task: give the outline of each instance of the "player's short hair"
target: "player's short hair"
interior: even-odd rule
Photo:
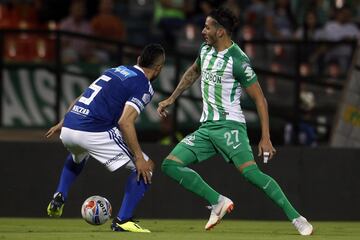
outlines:
[[[212,18],[217,21],[218,24],[226,30],[229,35],[231,35],[234,31],[236,27],[238,21],[236,16],[233,13],[233,12],[228,9],[224,8],[220,8],[212,11],[208,16]]]
[[[142,52],[139,59],[139,66],[142,67],[149,68],[153,67],[160,56],[165,54],[165,51],[163,47],[159,44],[152,43],[147,45],[146,45],[142,51]]]

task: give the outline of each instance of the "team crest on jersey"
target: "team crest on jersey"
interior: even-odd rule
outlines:
[[[145,93],[142,97],[142,101],[146,104],[148,104],[150,102],[151,96],[149,94]]]
[[[188,145],[193,146],[194,146],[193,140],[194,142],[195,138],[195,135],[193,134],[191,135],[189,135],[182,140],[181,142],[182,142]]]
[[[224,62],[224,60],[222,59],[217,59],[215,63],[215,68],[219,70],[220,69],[222,69]]]

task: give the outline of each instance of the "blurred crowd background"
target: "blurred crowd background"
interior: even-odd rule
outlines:
[[[214,8],[223,7],[231,9],[240,20],[233,38],[249,56],[254,66],[269,103],[275,142],[279,144],[301,144],[313,146],[328,142],[337,109],[354,54],[356,43],[360,38],[360,0],[183,0],[1,0],[0,5],[0,29],[41,30],[54,31],[53,34],[32,34],[28,32],[6,32],[3,42],[4,46],[2,55],[4,63],[46,63],[58,61],[65,66],[77,65],[81,63],[99,65],[134,63],[134,58],[126,58],[131,46],[142,46],[150,42],[161,42],[169,54],[170,65],[161,76],[172,80],[172,86],[161,81],[156,86],[160,93],[158,100],[167,95],[174,87],[180,74],[195,58],[202,39],[201,32],[206,17]],[[172,119],[162,122],[157,118],[158,127],[148,130],[159,131],[163,134],[150,134],[165,143],[175,141],[196,127],[196,121],[188,121],[176,111]],[[245,109],[248,109],[249,135],[256,135],[258,124],[253,106],[244,98]],[[57,43],[58,36],[54,34],[55,30],[59,30],[70,33],[61,37],[61,59],[56,59]],[[198,101],[198,91],[194,90],[189,93],[182,103],[184,108],[191,105],[191,101]],[[48,125],[56,120],[49,116]],[[144,140],[153,140],[154,137],[144,137]],[[3,128],[7,124],[3,117]]]

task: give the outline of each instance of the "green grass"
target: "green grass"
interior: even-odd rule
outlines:
[[[299,236],[295,230],[289,222],[275,221],[241,221],[225,220],[219,225],[209,232],[203,230],[206,220],[142,220],[139,224],[153,231],[149,234],[119,233],[110,231],[109,223],[99,226],[92,226],[86,223],[81,219],[56,219],[40,218],[36,219],[28,218],[0,218],[0,240],[8,239],[23,240],[39,240],[43,239],[50,240],[57,239],[61,240],[100,239],[113,239],[140,240],[144,239],[155,240],[213,240],[217,239],[222,240],[255,240],[259,239],[263,240],[270,239],[288,240],[309,238],[313,239],[340,240],[344,239],[349,240],[360,240],[360,222],[312,222],[315,228],[315,232],[312,236],[308,237]]]

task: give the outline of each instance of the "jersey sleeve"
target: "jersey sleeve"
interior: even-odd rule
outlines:
[[[245,88],[249,87],[251,85],[257,81],[257,76],[255,72],[253,70],[250,64],[250,62],[248,59],[245,61],[239,62],[235,62],[234,69],[234,73],[235,79],[239,81],[241,86]]]
[[[133,91],[133,92],[128,99],[126,103],[128,105],[132,106],[138,113],[139,114],[144,110],[146,106],[151,100],[153,95],[153,91],[151,85],[148,86],[143,88],[139,88]]]
[[[195,61],[197,65],[199,68],[200,70],[201,68],[201,52],[202,48],[206,45],[205,41],[204,43],[202,43],[199,49],[197,57]]]

